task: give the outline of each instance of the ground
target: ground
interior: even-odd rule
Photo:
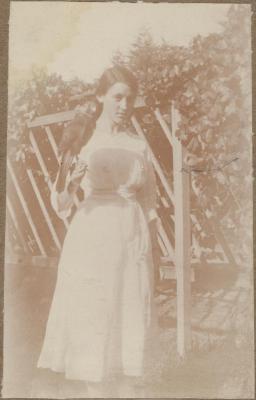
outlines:
[[[205,267],[196,270],[196,278],[192,286],[192,308],[191,313],[192,335],[192,348],[185,359],[180,359],[176,350],[176,294],[175,281],[167,280],[162,284],[161,291],[156,297],[160,325],[158,353],[144,379],[146,389],[140,397],[152,398],[156,397],[181,398],[187,397],[200,398],[254,398],[254,359],[253,336],[253,283],[252,272],[245,268],[221,266]],[[57,374],[50,371],[37,369],[36,364],[42,342],[56,277],[56,268],[8,264],[5,273],[4,376],[2,397],[45,398],[61,398],[88,397],[85,386],[77,381],[66,381],[62,374]]]

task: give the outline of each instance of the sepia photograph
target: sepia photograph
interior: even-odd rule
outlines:
[[[2,398],[64,399],[85,398],[148,398],[255,399],[254,328],[252,94],[252,5],[243,3],[193,3],[93,1],[14,1],[10,3],[8,63],[8,115],[6,164],[3,341],[3,359]]]

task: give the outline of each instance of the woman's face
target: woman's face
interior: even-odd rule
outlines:
[[[127,84],[122,82],[117,82],[108,89],[107,93],[99,97],[99,101],[102,103],[104,115],[108,117],[111,123],[119,125],[123,122],[128,118],[129,118],[132,112],[135,99],[135,95]]]

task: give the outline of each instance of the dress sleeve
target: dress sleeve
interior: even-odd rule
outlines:
[[[146,178],[143,186],[139,193],[139,200],[145,212],[148,222],[158,218],[157,211],[156,212],[157,200],[156,177],[152,163],[151,154],[149,146],[146,143],[145,152],[145,172]]]
[[[75,194],[72,193],[72,194],[68,192],[67,188],[69,181],[69,173],[66,179],[66,183],[64,189],[60,192],[57,191],[56,187],[59,175],[59,171],[56,178],[51,191],[51,197],[50,195],[51,204],[56,213],[61,219],[65,219],[69,217],[71,214],[73,204],[74,206],[75,198]]]

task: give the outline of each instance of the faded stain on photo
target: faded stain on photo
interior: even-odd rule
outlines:
[[[254,380],[252,192],[252,157],[251,6],[247,4],[150,3],[35,1],[12,2],[10,9],[9,36],[8,118],[4,306],[4,347],[2,398],[216,398],[254,398]]]

